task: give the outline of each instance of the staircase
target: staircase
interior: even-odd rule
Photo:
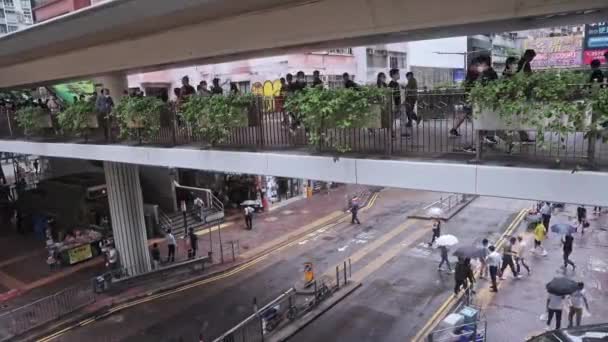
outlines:
[[[197,188],[182,186],[175,182],[175,187],[184,188],[193,192],[203,200],[203,206],[202,210],[193,206],[188,206],[186,213],[186,220],[187,228],[197,231],[207,228],[222,221],[225,215],[223,203],[218,198],[213,195],[209,189]],[[159,218],[161,227],[165,232],[170,227],[175,236],[183,236],[186,232],[184,230],[184,217],[183,212],[179,211],[171,214],[167,214],[161,213]]]

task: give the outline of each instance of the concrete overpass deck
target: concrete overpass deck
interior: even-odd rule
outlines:
[[[608,16],[608,3],[604,0],[490,0],[486,1],[462,0],[455,1],[433,0],[250,0],[245,2],[236,0],[207,0],[203,1],[181,0],[116,0],[76,12],[0,38],[0,88],[13,87],[87,77],[117,72],[147,71],[172,66],[201,64],[297,51],[311,51],[333,46],[352,46],[491,32],[600,21]]]

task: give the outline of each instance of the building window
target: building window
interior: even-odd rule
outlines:
[[[0,34],[5,34],[7,33],[7,29],[6,25],[0,24]]]
[[[21,8],[24,10],[31,9],[31,2],[28,0],[21,0]]]
[[[406,55],[407,54],[403,53],[392,52],[389,58],[389,64],[391,69],[402,69],[406,68]]]
[[[352,48],[339,48],[335,49],[330,49],[328,50],[328,54],[343,55],[352,55],[353,53]]]
[[[250,81],[242,81],[237,83],[238,88],[241,93],[249,93],[251,92]]]
[[[4,5],[7,7],[14,7],[14,3],[13,0],[4,0]]]
[[[8,25],[8,32],[14,32],[18,30],[18,26],[12,25]]]

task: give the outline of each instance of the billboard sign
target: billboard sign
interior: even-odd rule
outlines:
[[[593,59],[597,59],[604,63],[608,63],[604,57],[604,53],[608,51],[608,22],[602,22],[598,23],[585,25],[585,35],[583,59],[584,64],[588,65]]]
[[[534,68],[569,67],[580,66],[582,63],[582,52],[583,40],[582,36],[563,36],[559,37],[548,37],[529,39],[524,42],[525,49],[534,49],[537,55],[530,65]]]

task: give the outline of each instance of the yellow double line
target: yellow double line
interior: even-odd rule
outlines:
[[[461,291],[458,295],[451,294],[437,310],[415,336],[412,340],[414,342],[421,342],[425,340],[428,334],[438,325],[440,321],[458,301],[465,293]],[[516,217],[502,234],[495,246],[497,250],[503,245],[506,240],[506,237],[512,234],[526,214],[528,209],[522,209]],[[475,272],[477,277],[479,271]]]
[[[207,284],[232,276],[251,267],[267,258],[271,254],[277,252],[294,245],[307,238],[308,234],[304,234],[304,236],[299,237],[288,243],[279,246],[227,272],[183,286],[173,290],[149,296],[113,307],[101,315],[84,320],[40,339],[36,342],[47,342],[57,338],[76,328],[85,326],[110,315],[128,308],[154,300],[165,297],[203,285]],[[314,231],[316,232],[323,231],[344,222],[348,219],[349,214],[342,216],[339,220],[333,223],[327,224]],[[373,206],[379,196],[378,192],[374,193],[365,207],[361,208],[361,211],[365,211]]]

